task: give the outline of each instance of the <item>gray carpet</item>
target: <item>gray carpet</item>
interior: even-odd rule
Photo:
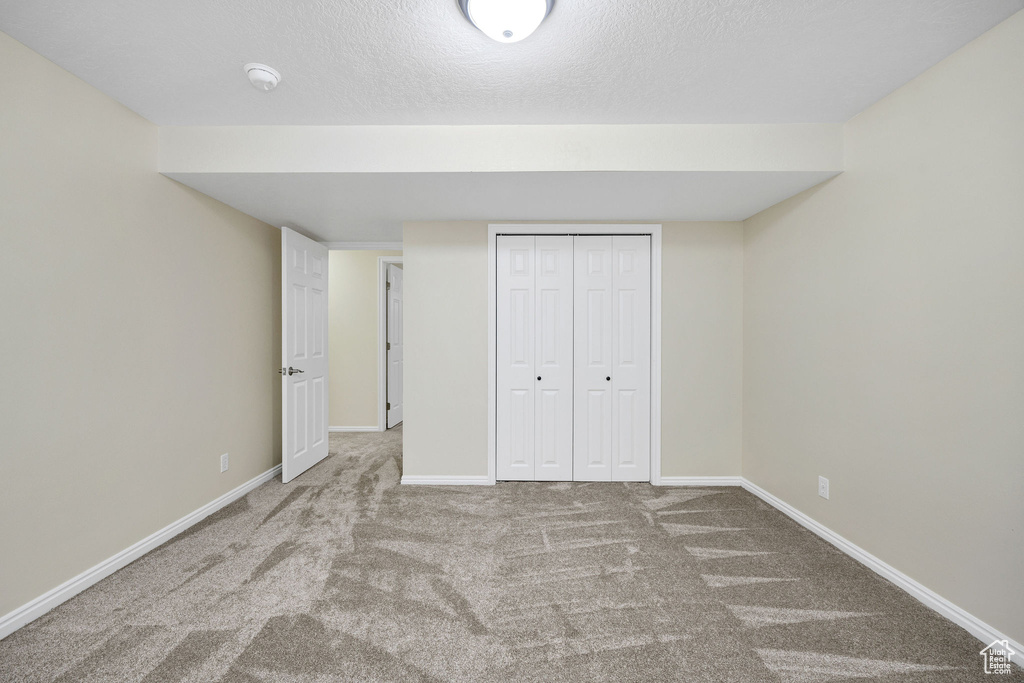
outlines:
[[[290,484],[270,482],[0,643],[0,678],[4,681],[278,681],[785,681],[992,681],[982,673],[979,642],[751,495],[737,488],[654,488],[646,484],[500,484],[495,487],[400,487],[401,432],[331,435],[332,457]],[[1019,670],[995,680],[1024,680]]]

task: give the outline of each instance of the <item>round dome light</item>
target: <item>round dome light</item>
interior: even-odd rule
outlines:
[[[469,20],[488,37],[503,43],[513,43],[524,39],[534,32],[550,12],[554,0],[459,0],[461,8]]]

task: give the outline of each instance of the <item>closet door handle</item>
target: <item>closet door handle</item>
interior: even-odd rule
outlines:
[[[537,379],[539,381],[543,378],[540,376],[538,376]]]
[[[607,376],[606,379],[606,381],[611,381],[611,377],[609,376]]]

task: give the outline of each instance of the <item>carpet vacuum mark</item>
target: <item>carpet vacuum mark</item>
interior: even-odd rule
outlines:
[[[0,642],[0,681],[193,681],[309,683],[331,681],[775,681],[797,683],[852,681],[991,681],[982,672],[979,641],[740,488],[654,488],[647,484],[561,483],[505,483],[492,487],[401,487],[401,429],[379,434],[331,434],[331,457],[290,484],[270,482]],[[1000,681],[1024,681],[1019,669]]]

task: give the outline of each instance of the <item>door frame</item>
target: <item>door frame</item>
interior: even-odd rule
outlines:
[[[650,235],[651,239],[651,450],[650,483],[658,486],[661,482],[661,387],[662,271],[662,224],[610,224],[565,223],[561,224],[488,224],[488,484],[496,484],[496,403],[497,317],[496,308],[497,286],[497,255],[496,242],[498,234],[548,235],[555,234]]]
[[[386,350],[387,336],[387,266],[393,264],[404,264],[404,256],[380,256],[378,260],[378,337],[377,341],[378,351],[378,431],[387,431],[386,401],[387,397],[387,354]]]

